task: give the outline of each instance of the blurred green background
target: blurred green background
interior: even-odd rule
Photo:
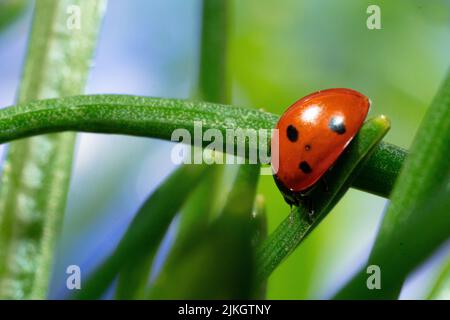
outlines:
[[[395,1],[333,0],[244,0],[234,0],[230,14],[229,73],[232,80],[233,103],[262,109],[280,114],[292,103],[301,97],[317,90],[334,87],[349,87],[360,91],[372,99],[371,115],[385,114],[391,119],[392,129],[385,140],[403,147],[408,147],[423,116],[450,64],[450,0],[399,0]],[[58,250],[50,297],[66,297],[64,265],[77,264],[90,271],[117,243],[140,204],[174,167],[169,161],[171,144],[148,139],[86,134],[80,134],[76,161],[63,234]],[[134,0],[128,1],[110,0],[87,92],[92,93],[119,93],[188,98],[195,91],[198,65],[201,7],[200,0]],[[268,298],[282,299],[327,298],[367,259],[385,204],[384,199],[352,189],[332,212],[296,251],[273,273],[268,284]],[[0,101],[2,106],[14,103],[14,94],[19,82],[21,64],[31,15],[29,9],[22,19],[0,35],[0,67],[7,80],[0,83]],[[270,232],[284,219],[289,211],[271,177],[261,176],[259,191],[266,197]],[[426,292],[443,253],[441,252],[410,279],[401,298],[421,298]],[[368,6],[373,4],[381,8],[381,30],[369,30],[366,25]],[[171,243],[168,236],[162,247]],[[448,252],[448,245],[440,251]]]

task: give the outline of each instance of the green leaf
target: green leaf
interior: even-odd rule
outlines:
[[[191,190],[210,172],[205,165],[192,165],[190,166],[182,166],[169,176],[145,202],[133,220],[114,252],[94,272],[89,278],[75,298],[80,299],[94,299],[99,298],[111,284],[114,279],[118,274],[127,264],[137,262],[142,255],[147,257],[155,254],[158,247],[172,220],[191,192]]]
[[[251,218],[259,172],[259,165],[241,165],[233,187],[229,195],[224,208],[219,218],[215,220],[206,232],[194,235],[185,242],[183,249],[178,251],[177,257],[171,259],[158,276],[151,288],[149,294],[149,298],[154,299],[247,299],[251,297],[253,285],[253,251],[251,243],[252,237],[252,225]]]
[[[277,228],[259,248],[257,252],[257,277],[258,281],[262,281],[267,278],[278,265],[293,252],[304,239],[331,210],[349,188],[352,181],[357,175],[364,161],[368,159],[370,154],[388,131],[390,126],[389,122],[383,115],[367,121],[363,126],[360,131],[334,166],[325,176],[329,188],[328,192],[324,192],[320,187],[316,188],[312,191],[311,198],[315,212],[313,216],[308,216],[308,209],[303,207],[294,207],[291,213]]]
[[[75,135],[71,133],[41,136],[12,143],[9,148],[2,177],[0,196],[0,297],[14,299],[29,298],[42,299],[46,297],[56,240],[61,228],[70,178]],[[105,1],[63,0],[59,1],[41,0],[36,2],[33,22],[23,76],[18,96],[19,104],[36,99],[49,98],[78,94],[82,93],[86,81],[102,15],[105,5]],[[78,6],[82,15],[80,29],[68,28],[67,21],[69,17],[67,12],[68,6]],[[29,105],[28,112],[33,112],[33,106]],[[65,116],[62,109],[60,115]]]
[[[256,130],[273,128],[278,120],[277,115],[253,109],[212,103],[174,99],[167,99],[120,95],[92,95],[42,100],[7,108],[0,110],[0,143],[33,135],[52,132],[69,131],[75,131],[122,134],[150,137],[170,140],[174,129],[185,128],[194,138],[194,121],[201,121],[203,126],[203,132],[212,128],[218,129],[225,135],[227,129],[247,128]],[[362,179],[357,178],[355,182],[359,189],[387,197],[406,153],[403,149],[382,142],[375,149],[373,155],[375,160],[370,159],[361,171]],[[269,144],[257,149],[262,153],[267,152]],[[205,148],[211,142],[203,142]],[[375,159],[385,159],[384,163]],[[374,178],[383,176],[387,179]],[[190,142],[195,143],[193,138]],[[236,146],[238,141],[234,140]],[[226,142],[224,138],[224,147]]]
[[[450,232],[449,190],[450,172],[448,157],[450,153],[450,72],[425,116],[418,130],[412,146],[410,155],[406,160],[392,194],[391,202],[384,217],[367,265],[378,265],[381,270],[382,286],[380,290],[368,290],[366,284],[367,275],[364,268],[335,296],[340,299],[351,298],[369,299],[373,298],[392,299],[397,298],[403,283],[408,274],[433,252],[440,245],[449,238]]]

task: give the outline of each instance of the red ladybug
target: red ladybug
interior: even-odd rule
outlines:
[[[278,130],[278,140],[275,135],[272,139],[272,150],[278,147],[279,155],[278,168],[273,167],[275,180],[289,205],[298,205],[307,196],[308,192],[334,163],[362,126],[370,106],[370,101],[366,96],[354,90],[341,88],[318,91],[299,100],[287,109],[278,122],[276,126]]]

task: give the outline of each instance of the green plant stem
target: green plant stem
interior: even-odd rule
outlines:
[[[335,296],[340,299],[352,298],[367,299],[397,299],[404,281],[409,273],[422,262],[439,246],[450,237],[450,167],[448,157],[450,153],[450,71],[422,121],[412,145],[410,155],[406,160],[397,181],[391,197],[391,201],[384,217],[373,248],[370,255],[367,265],[376,265],[380,267],[382,274],[382,285],[380,290],[368,290],[366,283],[365,267]]]
[[[406,150],[397,146],[387,143],[381,142],[363,166],[363,170],[359,173],[352,186],[363,191],[368,191],[368,186],[370,186],[370,193],[378,195],[382,197],[389,197],[390,194],[407,154]]]
[[[314,206],[314,215],[310,216],[308,215],[309,208],[303,206],[299,207],[294,207],[292,212],[262,244],[258,249],[257,254],[257,278],[258,282],[264,281],[281,262],[294,251],[297,247],[329,212],[345,193],[356,176],[361,167],[387,132],[390,126],[386,118],[381,116],[370,120],[365,123],[346,151],[335,164],[333,169],[326,174],[325,178],[329,186],[328,192],[325,192],[319,188],[314,189],[310,194],[310,198]]]
[[[70,177],[75,136],[72,132],[62,134],[41,136],[12,143],[9,148],[2,178],[0,197],[0,297],[17,299],[22,298],[42,299],[46,297],[53,258],[55,242],[61,228]],[[59,1],[47,0],[36,1],[33,22],[23,76],[18,97],[19,104],[37,99],[72,95],[82,93],[88,75],[92,53],[96,42],[99,25],[105,5],[105,1],[63,0]],[[68,13],[69,6],[78,7],[82,15],[80,29],[68,27],[68,21],[71,17]],[[29,106],[28,112],[33,113],[33,106]]]
[[[194,138],[194,120],[202,123],[203,132],[208,129],[213,128],[219,129],[225,136],[226,128],[235,129],[242,128],[265,129],[271,129],[277,119],[276,115],[246,108],[235,107],[213,103],[188,101],[176,99],[166,99],[119,95],[93,95],[36,101],[25,105],[21,105],[0,110],[0,143],[37,134],[64,131],[78,131],[123,134],[152,137],[170,140],[174,129],[185,128]],[[203,142],[203,146],[207,146],[210,142]],[[263,146],[266,152],[268,146]],[[193,138],[190,143],[195,143]]]
[[[253,109],[203,102],[173,99],[166,99],[119,95],[92,95],[35,101],[30,103],[0,110],[0,144],[16,139],[44,133],[67,131],[77,131],[122,134],[151,137],[170,140],[174,129],[185,128],[194,138],[194,121],[201,121],[203,132],[211,128],[219,129],[225,136],[226,129],[248,128],[257,130],[273,128],[278,119],[277,115]],[[381,143],[374,149],[373,158],[368,159],[361,171],[362,179],[356,177],[355,184],[359,189],[388,197],[394,181],[406,155],[405,150],[386,143]],[[267,152],[268,146],[263,145],[260,151]],[[210,142],[204,142],[203,147],[207,146]],[[193,138],[190,143],[195,143]]]
[[[229,7],[229,0],[203,0],[201,47],[200,52],[199,91],[200,98],[207,101],[225,103],[229,102],[229,94],[227,86],[227,27]]]

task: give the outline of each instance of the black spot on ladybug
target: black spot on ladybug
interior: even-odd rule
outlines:
[[[297,141],[298,137],[298,132],[296,128],[292,125],[289,125],[287,128],[287,136],[290,141],[293,142]]]
[[[306,144],[304,148],[305,148],[306,151],[310,151],[311,149],[311,145],[307,144]]]
[[[330,129],[338,134],[343,134],[347,131],[346,130],[344,122],[343,117],[339,116],[336,116],[331,118],[328,125]]]
[[[307,174],[312,172],[312,168],[310,166],[306,161],[302,161],[299,165],[300,170],[304,173]]]

